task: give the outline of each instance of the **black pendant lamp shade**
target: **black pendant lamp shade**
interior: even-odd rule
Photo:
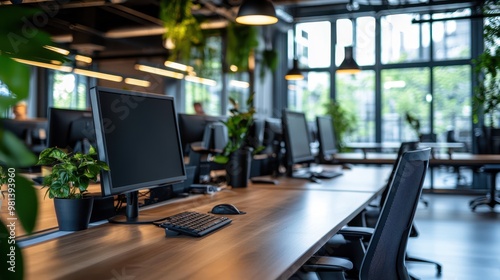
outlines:
[[[361,70],[359,66],[356,62],[353,57],[353,47],[351,46],[346,46],[345,49],[345,56],[344,60],[341,64],[337,69],[337,73],[355,74],[360,72]]]
[[[304,78],[303,74],[301,72],[298,67],[298,60],[296,59],[293,60],[293,65],[292,69],[289,70],[285,76],[285,79],[288,80],[303,80]]]
[[[244,0],[243,4],[240,6],[236,20],[237,23],[248,25],[269,25],[278,22],[278,20],[274,6],[272,2],[268,0]]]

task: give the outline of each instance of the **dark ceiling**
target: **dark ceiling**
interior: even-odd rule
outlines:
[[[96,59],[133,56],[150,56],[163,55],[167,52],[162,43],[162,34],[164,30],[159,16],[160,0],[81,0],[77,1],[63,0],[54,1],[40,0],[24,0],[21,5],[40,7],[49,15],[50,20],[42,28],[51,34],[54,41],[79,52],[92,56]],[[431,9],[469,5],[478,1],[418,0],[274,0],[281,26],[289,26],[294,18],[348,13],[347,4],[354,2],[359,4],[357,11],[378,11],[397,8],[420,8]],[[207,17],[212,24],[223,24],[230,20],[234,20],[242,0],[193,0],[196,8],[192,13]],[[0,5],[10,5],[12,1],[0,1]]]

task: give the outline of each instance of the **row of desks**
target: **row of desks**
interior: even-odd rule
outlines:
[[[106,279],[124,277],[142,279],[285,279],[291,276],[307,259],[383,190],[391,168],[371,167],[356,167],[351,170],[345,170],[343,176],[324,181],[320,184],[298,179],[281,178],[278,185],[251,184],[248,188],[229,189],[210,195],[198,195],[183,199],[168,201],[140,212],[165,217],[184,211],[208,212],[215,204],[230,203],[248,213],[244,215],[230,216],[233,222],[220,230],[201,238],[184,236],[166,237],[163,229],[150,225],[130,225],[104,224],[23,248],[23,254],[27,271],[26,279]]]
[[[449,166],[457,166],[480,167],[486,164],[500,164],[500,154],[482,154],[460,153],[453,153],[451,156],[438,154],[431,158],[429,164],[432,166],[444,165]],[[337,163],[366,164],[394,164],[398,154],[392,153],[369,153],[365,154],[357,153],[339,153],[334,156],[333,161]]]

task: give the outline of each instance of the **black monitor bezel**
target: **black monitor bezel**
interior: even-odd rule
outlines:
[[[324,136],[328,137],[328,135],[324,135],[325,133],[322,129],[320,123],[322,120],[327,121],[331,126],[332,124],[332,120],[331,116],[324,115],[322,116],[317,116],[316,119],[316,123],[318,135],[318,139],[320,155],[324,158],[327,158],[332,156],[339,152],[336,146],[336,138],[334,132],[333,125],[331,130],[332,134],[331,136],[333,140],[334,148],[332,149],[325,149],[325,146],[322,140],[322,136]]]
[[[308,124],[307,120],[305,116],[305,113],[301,112],[293,111],[286,109],[284,109],[282,113],[282,129],[284,137],[283,137],[285,142],[286,152],[288,164],[291,166],[295,164],[306,163],[310,163],[315,161],[315,157],[311,150],[308,146],[309,155],[303,156],[295,156],[293,153],[292,144],[291,146],[292,141],[291,136],[288,129],[289,121],[288,119],[290,115],[295,115],[300,117],[303,119],[306,130],[305,133],[309,144],[311,142]]]
[[[107,92],[115,94],[121,94],[133,97],[145,98],[164,99],[171,101],[173,104],[173,110],[172,114],[175,119],[176,129],[176,135],[179,145],[178,150],[180,159],[184,159],[184,156],[182,152],[179,128],[174,98],[170,96],[154,94],[125,90],[115,89],[98,86],[90,88],[90,98],[96,134],[96,140],[98,151],[98,156],[101,161],[108,162],[106,157],[107,153],[107,145],[105,139],[105,134],[102,128],[106,129],[101,113],[99,109],[100,105],[97,96],[99,92]],[[142,189],[147,189],[159,186],[180,183],[186,179],[186,172],[184,162],[182,163],[182,171],[183,175],[175,177],[152,181],[144,182],[118,187],[113,187],[111,173],[113,170],[101,172],[101,187],[103,195],[106,196],[124,194],[135,192]]]
[[[71,127],[72,122],[81,119],[85,118],[89,118],[93,121],[92,110],[65,109],[61,108],[50,107],[48,111],[48,120],[47,147],[56,147],[63,149],[72,149],[75,147],[70,147],[69,134]],[[90,137],[95,137],[95,127],[93,132],[92,130]],[[63,138],[60,134],[64,134]]]

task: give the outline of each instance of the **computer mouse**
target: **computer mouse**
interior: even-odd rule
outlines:
[[[343,164],[342,167],[343,170],[352,170],[353,166],[352,164],[346,163],[347,164]]]
[[[219,204],[215,206],[214,206],[211,211],[212,214],[230,214],[232,215],[245,214],[246,212],[241,211],[235,206],[231,204]]]

